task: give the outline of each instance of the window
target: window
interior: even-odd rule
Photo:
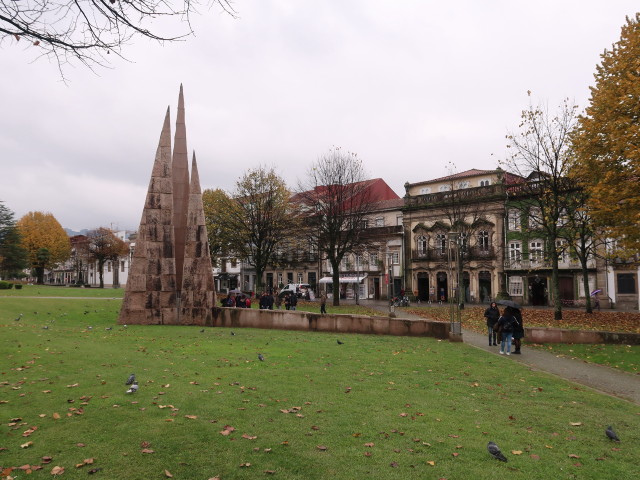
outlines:
[[[426,256],[428,244],[427,237],[423,235],[419,236],[416,240],[417,242],[417,252],[420,257]]]
[[[529,228],[534,229],[540,228],[542,224],[541,209],[538,207],[531,207],[529,210]]]
[[[510,276],[509,279],[509,295],[514,296],[523,296],[523,286],[522,277],[518,276]]]
[[[508,229],[511,230],[520,230],[520,211],[516,209],[511,209],[508,213]]]
[[[544,256],[544,249],[543,244],[541,240],[531,240],[529,246],[529,255],[530,261],[538,263],[543,261]]]
[[[568,245],[566,240],[562,239],[556,239],[556,254],[558,255],[558,259],[560,263],[568,263],[569,259]]]
[[[636,281],[634,275],[630,273],[624,273],[622,274],[617,274],[617,288],[619,294],[636,294]]]
[[[378,227],[383,227],[384,225],[384,217],[379,217],[375,219],[375,226]]]
[[[107,271],[110,272],[111,272],[112,265],[111,261],[108,261],[107,264]]]
[[[468,234],[466,233],[460,233],[458,239],[458,245],[461,253],[462,252],[466,252],[468,248]]]
[[[403,219],[402,215],[400,215],[396,217],[396,225],[398,225],[402,226],[403,224]]]
[[[451,190],[451,186],[447,184],[446,185],[442,185],[439,187],[439,191],[442,192],[446,192]]]
[[[232,268],[236,268],[237,266],[237,260],[236,258],[232,258],[230,261],[231,265]]]
[[[359,254],[356,254],[355,257],[355,264],[356,268],[361,267],[362,267],[363,263],[363,256]]]
[[[396,265],[399,264],[399,252],[392,252],[391,254],[392,260],[392,264]]]
[[[518,241],[513,241],[509,243],[509,260],[513,262],[520,262],[522,254],[521,243]]]
[[[287,272],[287,283],[293,283],[293,272]]]
[[[462,189],[469,188],[470,184],[470,182],[468,181],[460,181],[459,183],[458,181],[457,187],[458,189]]]
[[[489,249],[489,232],[487,231],[480,231],[478,234],[478,246],[479,250],[484,251],[488,251]]]
[[[378,254],[376,253],[371,253],[369,259],[371,265],[377,265],[378,263]]]
[[[304,283],[303,277],[303,273],[297,273],[297,283]]]
[[[121,272],[125,272],[125,261],[121,261]]]
[[[361,221],[361,228],[363,229],[367,229],[368,227],[368,221],[369,220],[365,219]]]
[[[557,222],[557,226],[561,227],[567,225],[568,221],[568,214],[566,209],[562,208],[559,213],[558,221]]]
[[[282,273],[278,273],[277,276],[277,280],[278,286],[283,285],[283,275]]]
[[[446,253],[447,245],[447,238],[445,234],[441,233],[436,235],[436,249],[438,253],[438,254],[443,255]]]
[[[424,187],[420,189],[420,193],[421,195],[426,194],[430,194],[431,192],[431,188],[429,187]]]
[[[488,179],[484,179],[486,180],[480,180],[479,185],[480,186],[489,186],[491,183],[492,182]]]

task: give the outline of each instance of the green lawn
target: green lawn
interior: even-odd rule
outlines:
[[[573,344],[547,344],[545,345],[528,345],[528,347],[542,349],[558,356],[579,359],[588,362],[607,366],[632,373],[640,374],[640,349],[637,345]]]
[[[63,286],[31,285],[23,285],[22,289],[16,289],[0,290],[0,297],[9,296],[14,297],[75,297],[122,298],[124,293],[124,288],[78,288]]]
[[[463,344],[424,338],[326,334],[246,329],[231,330],[219,328],[115,325],[121,300],[1,297],[0,302],[0,433],[0,465],[12,478],[50,478],[53,467],[64,467],[62,478],[85,478],[90,470],[99,468],[95,478],[126,479],[168,478],[187,479],[279,478],[283,479],[428,478],[472,478],[573,479],[632,478],[637,468],[639,406],[592,391]],[[489,439],[499,443],[509,463],[494,461],[485,450]],[[141,385],[137,394],[126,394],[125,380],[132,371]],[[623,441],[619,444],[610,443],[603,431],[611,423]],[[5,469],[27,465],[33,473]]]

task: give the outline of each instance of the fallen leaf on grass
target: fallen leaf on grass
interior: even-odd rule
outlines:
[[[101,470],[101,468],[95,468],[90,470],[86,473],[90,474],[94,474]]]
[[[168,478],[173,478],[173,476],[169,471],[165,469],[164,471],[164,475]]]
[[[367,442],[369,443],[365,443],[364,446],[367,447],[373,447],[375,444],[372,442]]]
[[[20,445],[20,447],[24,449],[24,448],[28,448],[33,445],[33,442],[31,441],[25,443]]]
[[[54,412],[52,416],[55,420],[59,420],[61,417],[59,413],[55,412]]]
[[[277,472],[274,470],[264,470],[263,473],[268,474],[274,474]]]
[[[185,418],[192,419],[196,419],[198,418],[197,415],[185,415]]]
[[[75,383],[75,384],[68,385],[65,387],[70,388],[78,387],[79,385],[79,383]]]
[[[257,439],[257,436],[251,436],[245,433],[245,434],[242,435],[242,438],[252,440]]]
[[[519,450],[513,450],[510,452],[514,455],[521,455],[523,452]]]
[[[459,454],[458,452],[454,452],[453,451],[452,456],[456,457],[460,455]]]
[[[390,465],[391,467],[396,468],[399,466],[397,462],[392,462]]]
[[[227,436],[232,433],[235,429],[234,427],[227,425],[225,426],[224,426],[223,430],[218,433],[222,434],[220,435]]]
[[[147,448],[141,450],[141,453],[146,454],[150,454],[155,453],[154,450]]]
[[[321,451],[326,451],[328,448],[326,446],[322,445],[317,445],[316,448]]]
[[[51,475],[59,475],[63,474],[65,470],[64,467],[58,466],[54,466],[51,471]]]
[[[243,463],[239,465],[242,468],[247,468],[251,466],[251,463],[247,462],[245,463]]]
[[[575,454],[569,454],[568,456],[569,458],[573,458],[577,459],[581,457]]]
[[[530,457],[531,459],[536,460],[540,460],[540,459],[539,455],[533,454],[531,454]]]
[[[580,422],[570,422],[570,425],[573,426],[580,426],[583,424]]]
[[[47,464],[51,462],[52,461],[52,457],[48,456],[44,456],[41,458],[41,462],[45,464]]]
[[[365,456],[369,457],[372,456],[372,453],[368,451],[365,451],[364,453],[364,457]]]
[[[435,466],[435,461],[427,461],[426,463],[431,466]]]

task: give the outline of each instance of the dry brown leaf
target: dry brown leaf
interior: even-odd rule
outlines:
[[[54,466],[51,471],[51,475],[59,475],[63,474],[65,470],[64,467],[58,466]]]
[[[20,445],[20,447],[24,449],[24,448],[28,448],[33,445],[33,442],[31,441],[25,443]]]
[[[427,461],[426,463],[431,466],[435,466],[435,461],[430,460],[432,461]]]
[[[154,450],[147,448],[141,450],[141,453],[146,454],[150,454],[155,453]]]
[[[247,468],[251,466],[251,463],[247,462],[243,463],[239,465],[241,468]]]
[[[327,449],[327,447],[323,445],[317,445],[316,448],[321,451],[326,451]]]
[[[164,475],[168,478],[173,478],[173,476],[169,471],[165,469],[164,471]]]
[[[575,454],[569,454],[568,457],[570,458],[574,458],[576,459],[581,457]]]
[[[364,446],[367,447],[373,447],[375,444],[372,442],[367,442],[369,443],[365,443]]]
[[[52,457],[48,456],[44,456],[42,457],[41,458],[41,462],[45,464],[47,464],[51,462],[52,461]]]
[[[510,452],[514,455],[521,455],[523,452],[519,450],[513,450]]]
[[[192,419],[196,419],[198,418],[197,415],[185,415],[185,418]]]
[[[52,416],[55,420],[59,420],[61,417],[59,413],[55,412],[54,412]]]

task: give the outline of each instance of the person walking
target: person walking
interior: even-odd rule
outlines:
[[[509,355],[511,354],[511,346],[513,334],[514,324],[517,321],[513,315],[513,311],[511,307],[506,307],[503,312],[503,315],[499,318],[498,323],[498,328],[501,333],[502,338],[501,345],[499,353]]]
[[[497,346],[497,332],[493,330],[496,323],[497,323],[500,317],[500,313],[496,303],[491,301],[490,307],[487,308],[484,313],[488,330],[488,336],[489,346]]]
[[[326,293],[322,292],[320,295],[320,313],[322,314],[326,314],[326,305],[327,297]]]
[[[515,322],[513,328],[513,342],[515,349],[514,354],[521,354],[521,339],[524,338],[524,328],[522,320],[522,315],[520,309],[514,308],[512,313],[515,319]]]
[[[289,301],[289,309],[294,311],[296,310],[297,302],[297,297],[296,293],[292,293],[290,296]]]

